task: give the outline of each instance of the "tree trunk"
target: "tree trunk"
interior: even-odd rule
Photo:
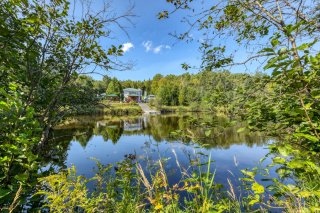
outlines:
[[[42,135],[38,145],[38,149],[41,150],[42,148],[47,142],[49,138],[49,134],[51,129],[51,125],[49,124],[45,126],[42,132]]]

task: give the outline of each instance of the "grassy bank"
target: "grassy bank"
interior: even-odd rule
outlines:
[[[170,112],[177,112],[175,113],[184,112],[216,112],[220,111],[215,108],[211,108],[207,105],[199,104],[192,104],[194,105],[184,106],[164,106],[166,105],[158,106],[150,106],[155,108],[159,111],[163,113]]]
[[[189,106],[161,106],[156,109],[164,113],[169,112],[198,112],[200,111],[196,110]]]
[[[84,128],[90,126],[95,126],[97,122],[102,121],[106,121],[111,123],[114,122],[119,122],[125,120],[132,120],[140,117],[140,113],[139,115],[124,115],[120,116],[104,115],[96,115],[98,116],[92,115],[82,115],[72,116],[67,118],[62,122],[55,126],[54,129],[65,129]]]
[[[224,117],[228,117],[232,116],[230,112],[227,108],[223,107],[210,107],[209,105],[201,104],[193,104],[195,105],[183,106],[164,106],[164,105],[156,107],[154,106],[150,106],[155,108],[162,113],[176,113],[199,112],[212,113],[216,116]]]
[[[116,102],[102,101],[101,103],[94,107],[89,109],[79,109],[77,115],[102,115],[100,116],[106,115],[117,116],[134,115],[138,115],[142,114],[142,110],[138,104],[134,103],[120,103]]]
[[[205,106],[198,104],[192,104],[194,105],[184,106],[168,106],[164,105],[158,106],[152,106],[154,107],[158,110],[164,113],[167,112],[207,112],[212,111],[206,106]]]

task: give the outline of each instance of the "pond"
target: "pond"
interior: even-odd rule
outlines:
[[[188,169],[194,160],[196,156],[200,156],[204,161],[208,161],[208,155],[213,160],[212,171],[216,172],[215,182],[226,185],[228,177],[235,185],[239,184],[240,169],[259,167],[259,160],[268,153],[267,144],[272,143],[272,139],[265,137],[261,134],[246,131],[242,132],[236,131],[243,125],[235,123],[231,124],[222,119],[202,114],[186,114],[182,115],[169,114],[162,115],[115,118],[87,117],[79,117],[73,118],[56,128],[52,135],[51,146],[47,147],[48,153],[43,163],[43,170],[51,168],[57,170],[75,165],[78,174],[91,178],[94,174],[95,162],[92,158],[99,160],[103,164],[115,164],[131,154],[141,164],[145,171],[150,171],[160,158],[164,160],[164,164],[168,177],[169,183],[174,184],[178,182],[181,177],[181,168]],[[215,122],[215,127],[210,127],[210,132],[202,127]],[[191,135],[199,140],[192,140],[185,135]],[[263,164],[270,163],[268,157]],[[274,171],[271,176],[275,175]]]

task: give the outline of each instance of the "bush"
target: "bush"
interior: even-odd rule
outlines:
[[[9,88],[0,88],[0,96],[2,101],[0,101],[0,143],[0,206],[3,206],[3,209],[8,208],[13,211],[14,207],[17,205],[18,197],[22,196],[22,189],[26,190],[35,180],[30,177],[36,177],[38,168],[37,157],[32,151],[39,141],[39,126],[37,121],[34,117],[34,109],[23,104],[20,98],[20,92],[17,91],[17,86],[14,84],[10,84]]]

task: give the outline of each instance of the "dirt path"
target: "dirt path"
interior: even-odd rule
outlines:
[[[139,105],[146,115],[147,114],[160,114],[160,112],[152,109],[147,105],[149,104],[143,103],[139,103]]]

